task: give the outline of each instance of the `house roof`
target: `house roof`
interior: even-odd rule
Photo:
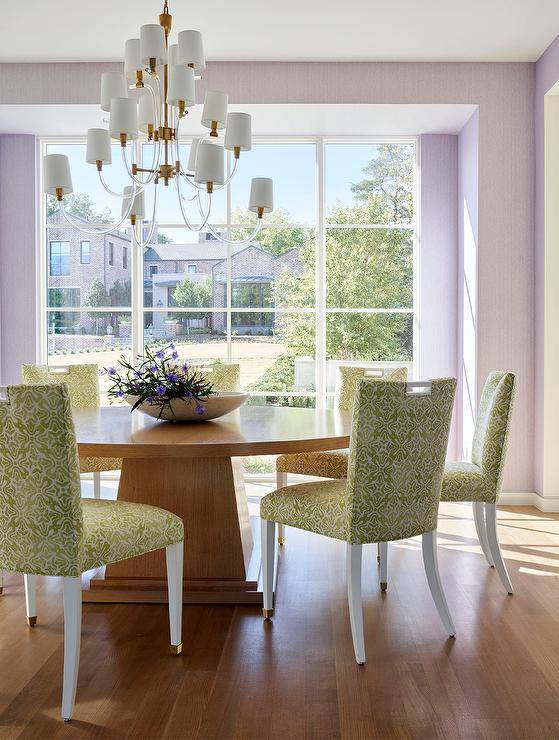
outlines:
[[[182,243],[154,244],[147,248],[144,254],[145,261],[163,261],[168,260],[177,261],[181,260],[206,261],[221,261],[227,258],[227,244],[223,242],[215,240],[210,240],[195,243]],[[235,254],[245,248],[245,245],[237,246],[231,244],[231,254]]]

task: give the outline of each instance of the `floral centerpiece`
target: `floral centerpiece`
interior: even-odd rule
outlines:
[[[158,419],[176,416],[172,402],[175,398],[195,406],[195,413],[202,418],[206,413],[206,403],[211,396],[217,395],[206,375],[194,366],[190,366],[185,362],[181,363],[175,345],[171,343],[167,347],[154,351],[146,347],[144,353],[144,359],[135,366],[122,355],[119,368],[111,367],[102,369],[111,383],[108,393],[109,397],[116,400],[124,399],[132,404],[132,411],[139,407],[150,406],[159,413],[155,414]]]

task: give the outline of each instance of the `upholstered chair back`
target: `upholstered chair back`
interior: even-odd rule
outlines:
[[[215,389],[219,391],[234,392],[240,390],[240,365],[231,363],[216,363],[208,367],[205,366],[200,368],[207,376],[208,380],[211,381]]]
[[[472,462],[480,466],[487,484],[498,495],[501,485],[510,426],[510,422],[515,392],[515,374],[508,372],[495,371],[489,374],[483,389],[478,410],[472,449]]]
[[[364,378],[359,384],[353,418],[346,495],[350,519],[349,523],[350,541],[356,543],[391,541],[421,534],[436,529],[438,507],[456,385],[456,380],[451,378],[427,381],[422,388],[416,384]]]
[[[68,389],[71,406],[75,408],[97,408],[100,404],[99,375],[98,365],[94,364],[85,364],[56,367],[43,365],[23,364],[22,369],[22,382],[28,384],[54,384],[65,383]]]
[[[63,384],[9,386],[0,401],[0,569],[26,573],[59,576],[78,576],[80,572],[80,552],[82,537],[82,515],[78,458],[68,390]]]
[[[358,384],[366,376],[370,369],[365,367],[347,366],[338,366],[337,371],[335,390],[335,408],[340,411],[353,411]],[[408,377],[408,372],[406,367],[385,369],[382,375],[376,376],[372,379],[381,379],[395,381],[407,381]]]

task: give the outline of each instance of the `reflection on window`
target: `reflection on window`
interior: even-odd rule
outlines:
[[[80,305],[81,291],[79,287],[61,287],[57,288],[48,288],[48,307],[79,307]]]
[[[80,243],[80,260],[81,264],[90,264],[91,260],[91,242],[88,240],[82,240]]]
[[[108,264],[112,266],[113,264],[114,266],[114,245],[111,241],[108,244]]]
[[[71,273],[70,248],[70,241],[50,241],[50,276],[69,276]]]
[[[272,296],[272,284],[270,279],[263,278],[258,282],[251,278],[244,282],[236,282],[232,283],[231,296],[232,294],[232,306],[238,308],[263,307],[271,306],[273,301]]]

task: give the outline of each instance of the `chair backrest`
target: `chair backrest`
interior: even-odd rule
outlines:
[[[335,408],[340,411],[353,411],[355,403],[356,394],[358,385],[361,380],[371,374],[371,378],[381,380],[381,379],[393,381],[407,381],[408,375],[407,367],[389,368],[383,370],[375,371],[367,367],[351,366],[346,366],[340,365],[337,369],[335,392]]]
[[[489,374],[484,385],[478,409],[472,448],[472,462],[480,466],[488,484],[497,496],[500,492],[504,464],[509,433],[511,414],[514,400],[516,380],[514,373],[497,371]]]
[[[233,392],[240,390],[240,365],[232,363],[217,363],[207,366],[201,366],[200,370],[205,374],[216,390],[220,391]]]
[[[22,368],[22,381],[26,384],[54,384],[65,383],[68,389],[71,406],[75,408],[97,408],[100,404],[99,371],[97,364],[85,364],[62,366],[55,366],[24,364]]]
[[[456,379],[446,378],[429,381],[411,383],[364,379],[359,384],[356,405],[354,410],[346,494],[351,542],[356,543],[389,541],[417,535],[436,529],[438,508],[456,385]]]
[[[78,576],[82,535],[79,466],[68,390],[63,384],[21,385],[7,387],[5,396],[0,401],[0,569],[26,573],[59,576]]]

